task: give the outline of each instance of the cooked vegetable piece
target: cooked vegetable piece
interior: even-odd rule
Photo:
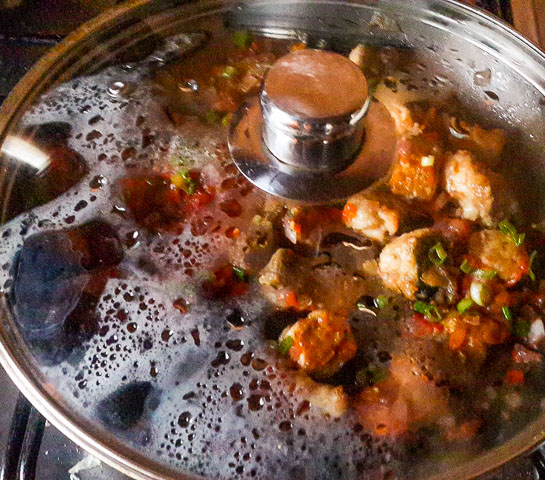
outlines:
[[[345,225],[362,234],[378,242],[383,243],[390,237],[396,234],[401,223],[408,213],[408,205],[400,198],[390,192],[386,186],[382,185],[377,185],[361,192],[350,197],[345,205],[342,216]]]
[[[293,325],[284,330],[280,337],[281,345],[286,338],[292,338],[292,344],[289,350],[290,357],[305,371],[319,378],[325,378],[334,374],[347,362],[353,358],[356,353],[356,344],[349,327],[346,317],[323,310],[317,310],[312,312],[305,318],[298,321]]]
[[[477,281],[472,281],[470,288],[470,295],[472,300],[478,305],[483,307],[489,304],[492,298],[492,292],[490,288],[487,284]]]
[[[523,245],[525,238],[525,233],[518,233],[515,227],[507,220],[504,220],[499,223],[499,228],[501,232],[509,237],[517,247]]]
[[[499,278],[511,285],[515,284],[528,272],[529,258],[523,246],[516,246],[509,236],[497,230],[483,230],[478,232],[473,233],[469,242],[469,255],[485,269],[496,271]]]
[[[458,312],[463,313],[464,313],[470,308],[473,306],[473,300],[470,298],[464,298],[457,304],[457,308]]]
[[[433,133],[426,133],[416,136],[406,136],[399,141],[397,149],[397,157],[392,167],[389,185],[392,192],[410,199],[431,200],[435,195],[439,182],[439,177],[442,161],[439,161],[441,153],[437,135]],[[433,156],[434,162],[428,161]]]
[[[446,260],[448,256],[441,242],[438,242],[431,248],[428,255],[431,262],[436,265],[442,265]]]
[[[492,210],[494,199],[490,179],[485,168],[476,161],[472,154],[467,151],[459,151],[448,156],[446,160],[444,172],[444,182],[447,193],[460,204],[462,211],[462,217],[472,221],[481,220],[484,224],[489,225],[492,223]]]
[[[440,240],[436,233],[429,229],[421,229],[402,235],[384,247],[380,255],[379,262],[379,274],[386,286],[394,290],[404,294],[407,298],[413,299],[418,290],[419,274],[422,269],[421,266],[427,259],[429,248],[434,245]]]

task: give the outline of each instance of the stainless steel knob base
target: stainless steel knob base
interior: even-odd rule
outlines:
[[[396,137],[393,121],[385,107],[377,102],[370,102],[368,112],[362,123],[365,134],[365,140],[361,148],[351,160],[346,169],[335,172],[322,173],[293,166],[279,160],[267,149],[263,140],[263,120],[261,106],[259,97],[253,97],[241,106],[232,120],[229,131],[229,149],[235,163],[243,175],[256,186],[268,193],[287,199],[308,203],[321,203],[342,200],[372,184],[386,174],[394,158]]]

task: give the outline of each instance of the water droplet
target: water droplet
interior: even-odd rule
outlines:
[[[244,347],[244,343],[242,340],[238,339],[232,339],[234,340],[230,340],[226,341],[226,347],[231,350],[236,351],[240,351]]]
[[[490,91],[485,91],[484,93],[491,99],[495,101],[497,101],[499,100],[499,96],[494,92]]]
[[[219,351],[215,359],[211,362],[211,366],[215,368],[217,368],[223,365],[227,365],[230,361],[230,357],[228,353],[223,351]]]
[[[167,328],[163,330],[163,331],[161,334],[161,338],[164,342],[168,342],[173,335],[174,333],[171,329]]]
[[[183,428],[187,428],[191,423],[192,417],[191,413],[186,411],[186,412],[181,413],[178,419],[178,425]]]
[[[108,87],[107,92],[112,98],[116,98],[117,97],[125,91],[126,91],[127,87],[127,86],[124,82],[120,81],[115,81]]]
[[[241,358],[240,361],[243,366],[249,366],[254,356],[252,352],[248,352],[241,356]]]
[[[247,322],[242,313],[239,309],[235,309],[228,315],[226,319],[230,326],[235,329],[240,329],[246,326]]]
[[[267,367],[267,363],[263,360],[258,358],[252,361],[252,368],[257,371],[261,371],[265,369]]]
[[[262,409],[265,403],[263,397],[263,396],[255,394],[256,395],[251,395],[248,399],[248,405],[250,410],[254,411],[258,411]]]
[[[231,397],[234,401],[239,401],[243,399],[244,395],[244,389],[241,384],[237,383],[234,383],[230,388],[229,392]]]
[[[107,180],[104,176],[99,174],[92,178],[89,184],[90,188],[96,190],[100,189],[106,185],[107,184]]]
[[[139,239],[139,232],[137,231],[131,231],[131,232],[126,233],[124,242],[127,247],[130,248],[134,248],[138,246],[140,242]]]
[[[279,427],[280,431],[285,432],[291,431],[292,427],[292,425],[290,421],[282,421],[279,425]]]
[[[197,92],[199,89],[199,83],[192,79],[189,80],[185,80],[179,83],[178,86],[179,90],[185,93]]]
[[[474,83],[477,87],[478,86],[484,87],[489,85],[491,80],[491,76],[492,74],[491,70],[487,68],[487,69],[480,71],[475,72],[473,78]]]
[[[183,314],[187,313],[188,308],[188,304],[186,300],[182,298],[177,298],[173,303],[173,307],[177,310]]]
[[[190,332],[196,346],[200,346],[200,337],[198,329],[196,328]]]

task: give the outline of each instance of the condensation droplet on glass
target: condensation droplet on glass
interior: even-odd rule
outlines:
[[[115,98],[121,94],[127,87],[125,83],[121,81],[114,81],[108,88],[107,92],[111,97]]]
[[[484,87],[489,85],[491,81],[491,77],[492,73],[490,69],[487,68],[487,69],[480,71],[475,72],[473,78],[474,83],[477,87],[478,86]]]
[[[199,89],[199,83],[194,80],[185,80],[187,81],[183,81],[178,84],[178,89],[183,92],[186,93],[197,92]]]

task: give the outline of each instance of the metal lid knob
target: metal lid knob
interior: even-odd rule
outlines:
[[[295,51],[280,58],[267,73],[260,96],[252,98],[240,107],[230,126],[229,147],[235,163],[239,169],[252,183],[269,193],[289,199],[311,202],[325,202],[344,198],[364,188],[386,173],[393,157],[392,147],[395,143],[395,133],[391,118],[382,105],[370,102],[366,79],[359,67],[342,55],[324,50],[307,49]]]
[[[361,70],[352,62],[344,56],[328,51],[310,49],[295,51],[281,58],[274,64],[266,76],[261,95],[261,103],[263,119],[263,140],[269,151],[280,161],[295,167],[317,172],[328,172],[344,170],[350,163],[361,145],[364,131],[362,121],[365,112],[367,96],[367,82]]]

